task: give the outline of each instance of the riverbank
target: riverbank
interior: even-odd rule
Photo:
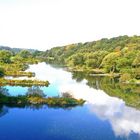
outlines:
[[[48,86],[49,84],[49,82],[48,81],[34,80],[20,80],[8,79],[0,78],[0,85],[3,86],[7,85],[14,86]]]
[[[66,66],[65,70],[66,70],[70,72],[86,72],[96,74],[103,74],[106,72],[102,69],[92,69],[84,68],[76,67],[72,67]]]
[[[64,69],[70,72],[86,72],[87,73],[91,76],[96,76],[94,77],[99,76],[103,76],[116,77],[120,77],[121,75],[121,73],[107,73],[102,69],[87,69],[77,68],[67,67]]]
[[[39,62],[34,61],[36,62],[33,61],[32,63],[30,62],[25,62],[27,63],[23,62],[19,63],[18,61],[18,63],[16,62],[12,63],[14,62],[10,63],[0,63],[0,67],[4,70],[3,71],[4,76],[12,76],[16,77],[21,76],[34,77],[35,75],[35,73],[31,72],[26,72],[25,69],[26,71],[29,67],[29,64],[37,64]]]
[[[105,73],[103,74],[90,74],[90,76],[96,76],[94,77],[98,76],[102,76],[115,77],[120,77],[121,74],[119,73]]]
[[[9,63],[0,63],[1,72],[0,85],[3,86],[7,85],[14,86],[28,86],[26,87],[35,86],[48,86],[49,84],[49,82],[48,81],[34,80],[26,79],[28,80],[18,80],[13,78],[16,77],[35,77],[35,73],[33,72],[28,71],[28,72],[24,70],[27,70],[29,68],[29,64],[38,64],[40,61],[36,59],[30,58],[26,59],[22,59],[22,61],[21,62],[17,61],[12,61]],[[11,78],[8,78],[9,77]]]
[[[19,71],[13,71],[11,72],[6,72],[5,75],[6,76],[21,77],[23,76],[30,77],[35,77],[35,73],[31,72]]]
[[[71,72],[82,72],[94,77],[105,77],[118,78],[118,79],[120,83],[131,84],[136,84],[140,85],[140,81],[138,77],[138,79],[134,78],[133,77],[132,75],[136,74],[134,73],[117,73],[113,72],[107,73],[102,69],[88,69],[78,68],[66,67],[65,70]]]

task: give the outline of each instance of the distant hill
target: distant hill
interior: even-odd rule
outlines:
[[[61,64],[77,70],[89,70],[93,71],[101,70],[105,72],[103,73],[125,73],[124,78],[133,79],[140,79],[140,36],[134,36],[130,37],[126,35],[125,36],[121,36],[108,39],[104,38],[100,40],[90,42],[82,43],[72,44],[65,46],[60,47],[56,47],[46,51],[46,52],[43,57],[46,57],[46,61],[53,63]]]
[[[0,50],[8,50],[13,52],[16,53],[20,52],[22,50],[27,50],[31,52],[31,53],[37,51],[36,49],[32,49],[18,48],[12,48],[8,46],[0,46]]]

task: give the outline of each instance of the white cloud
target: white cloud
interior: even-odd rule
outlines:
[[[136,34],[140,36],[140,27],[139,29],[140,21],[139,17],[140,9],[139,10],[140,1],[138,0],[132,1],[134,0],[105,0],[107,1],[99,0],[39,0],[0,0],[0,45],[8,45],[14,47],[19,47],[36,48],[45,50],[51,47],[77,42],[82,42],[94,40],[105,37],[112,37],[125,34],[132,35]]]

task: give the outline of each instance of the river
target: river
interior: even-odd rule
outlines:
[[[73,73],[66,71],[62,68],[44,63],[38,63],[40,64],[31,65],[27,71],[35,72],[36,76],[32,79],[48,80],[50,83],[49,87],[31,87],[9,86],[1,87],[1,92],[5,92],[5,94],[18,95],[22,95],[34,91],[39,92],[43,92],[47,97],[60,96],[64,92],[68,92],[72,94],[75,98],[81,98],[86,100],[86,102],[83,106],[79,106],[71,108],[50,108],[46,106],[36,107],[27,107],[23,108],[15,107],[0,106],[0,140],[129,140],[140,140],[140,111],[136,105],[132,102],[137,96],[140,92],[138,87],[130,86],[126,88],[123,85],[122,87],[115,83],[116,81],[112,80],[108,83],[103,80],[96,77],[89,77],[86,75],[79,73]],[[115,98],[114,92],[118,93]],[[134,97],[130,94],[134,92]]]

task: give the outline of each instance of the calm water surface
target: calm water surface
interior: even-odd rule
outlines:
[[[33,106],[22,108],[10,107],[4,106],[0,106],[0,140],[140,140],[140,112],[137,108],[127,106],[125,101],[116,97],[112,97],[105,93],[105,90],[102,89],[99,81],[92,77],[89,82],[86,77],[76,74],[65,71],[61,68],[53,67],[50,65],[43,63],[35,65],[31,65],[28,70],[36,73],[35,79],[46,80],[50,82],[50,87],[21,87],[17,86],[13,87],[9,86],[1,87],[1,92],[8,94],[15,95],[24,94],[35,91],[44,93],[48,96],[61,96],[61,92],[69,92],[76,98],[82,98],[87,101],[85,105],[72,108],[63,109],[61,108],[50,108],[46,106],[35,107]],[[126,93],[121,94],[126,94],[126,98],[130,92],[132,92],[130,88],[125,89]],[[138,87],[135,91],[139,93]],[[106,83],[105,86],[109,87]],[[120,91],[117,89],[118,93]]]

